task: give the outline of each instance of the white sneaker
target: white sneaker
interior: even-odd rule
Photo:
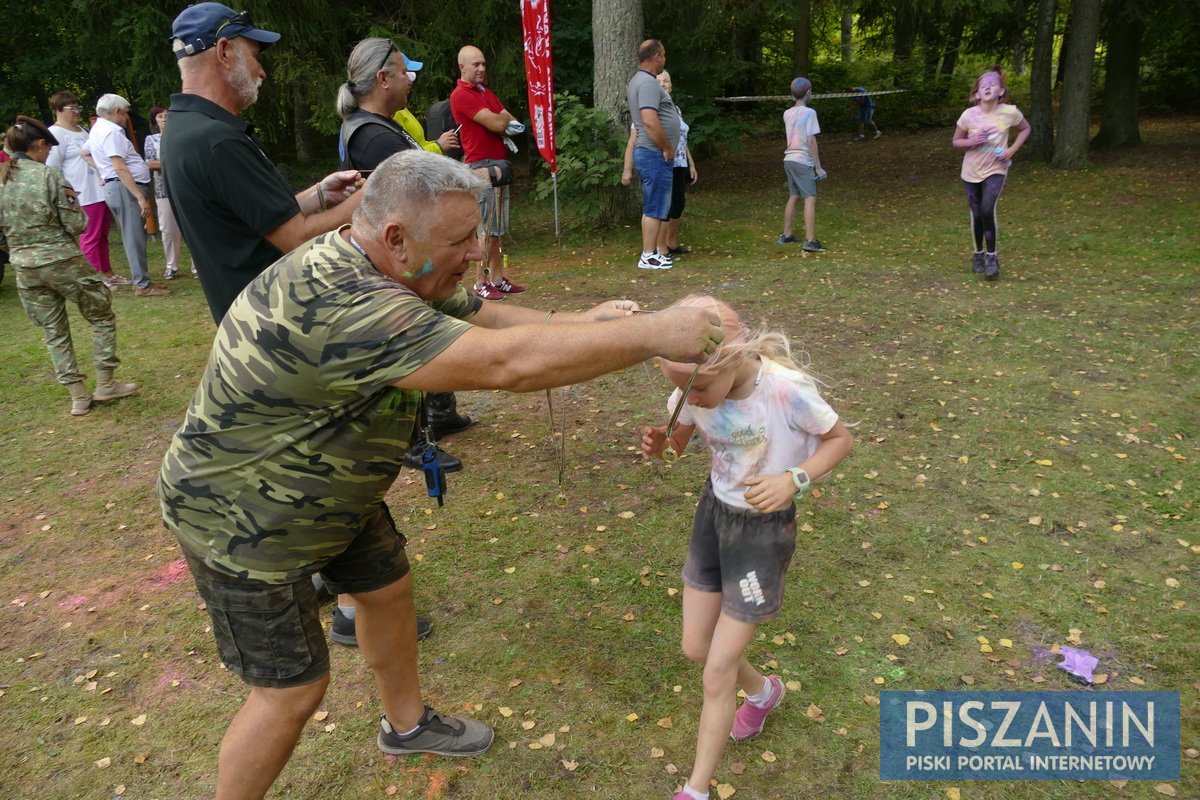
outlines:
[[[669,269],[673,267],[673,257],[668,253],[656,253],[658,259],[665,265],[662,269]]]
[[[661,270],[671,269],[673,264],[669,259],[665,259],[656,253],[648,255],[644,254],[640,256],[638,266],[640,269]]]

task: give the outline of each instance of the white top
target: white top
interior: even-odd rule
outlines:
[[[820,134],[820,128],[815,110],[806,106],[793,106],[785,111],[783,115],[787,140],[784,160],[797,162],[804,165],[813,166],[813,159],[809,149],[809,137]]]
[[[46,164],[60,170],[77,195],[79,205],[84,206],[104,201],[103,189],[98,173],[80,156],[81,150],[86,149],[89,133],[85,130],[74,131],[54,124],[48,128],[60,144],[51,149]]]
[[[712,455],[711,477],[716,497],[729,506],[753,510],[744,497],[747,479],[754,476],[782,474],[790,467],[800,465],[817,450],[821,435],[830,432],[839,417],[820,395],[815,382],[807,375],[764,358],[759,378],[750,396],[741,400],[726,400],[711,410],[686,404],[679,416],[679,424],[695,425],[704,435]],[[677,388],[668,399],[668,411],[672,413],[683,392]]]
[[[110,159],[114,156],[121,157],[125,162],[135,182],[141,184],[149,183],[151,179],[149,168],[127,137],[125,130],[111,121],[101,117],[96,120],[89,135],[87,148],[100,171],[100,176],[103,181],[115,180],[117,176]]]

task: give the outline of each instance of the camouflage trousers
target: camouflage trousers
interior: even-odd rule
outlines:
[[[38,267],[16,267],[18,293],[24,310],[33,323],[43,328],[46,343],[58,381],[65,386],[83,380],[84,376],[80,371],[73,345],[66,304],[68,300],[76,303],[82,316],[92,326],[93,358],[96,369],[113,369],[119,365],[116,349],[116,322],[112,307],[110,290],[80,254],[75,257]]]

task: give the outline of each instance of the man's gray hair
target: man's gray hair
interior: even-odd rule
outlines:
[[[343,120],[359,108],[359,99],[369,94],[377,85],[376,77],[379,70],[383,69],[391,76],[396,75],[391,63],[389,50],[399,51],[390,39],[373,37],[360,41],[353,49],[346,64],[347,81],[339,87],[336,100],[336,111]],[[383,64],[386,57],[389,63]]]
[[[373,172],[365,187],[361,205],[353,214],[353,227],[379,233],[389,221],[398,220],[419,239],[427,239],[433,218],[431,212],[440,197],[451,192],[466,192],[476,199],[489,184],[458,161],[422,150],[407,150],[388,157]]]
[[[102,95],[97,101],[96,110],[98,115],[103,116],[119,111],[125,110],[131,107],[129,101],[117,94],[110,93]]]

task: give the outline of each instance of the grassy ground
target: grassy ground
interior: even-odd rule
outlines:
[[[802,530],[782,618],[762,629],[748,656],[797,684],[760,739],[729,747],[717,778],[744,798],[935,798],[1017,798],[1200,797],[1200,769],[1186,754],[1180,783],[882,783],[878,778],[878,693],[884,689],[1076,689],[1047,648],[1074,642],[1100,657],[1105,689],[1169,689],[1182,693],[1184,748],[1200,748],[1197,611],[1198,357],[1200,121],[1148,122],[1145,147],[1096,157],[1090,169],[1070,174],[1018,162],[1001,205],[1002,280],[988,285],[969,273],[965,207],[948,131],[890,136],[866,144],[826,141],[817,233],[831,251],[814,257],[776,244],[784,198],[776,144],[701,165],[701,185],[690,197],[684,233],[696,252],[666,274],[635,270],[636,230],[573,236],[558,250],[547,232],[548,209],[518,203],[510,253],[516,278],[535,287],[520,300],[544,308],[581,308],[608,297],[628,295],[655,309],[692,290],[718,293],[752,320],[787,330],[830,386],[826,395],[854,429],[856,451],[800,510]],[[689,771],[699,707],[699,672],[678,653],[680,567],[707,459],[698,447],[676,465],[644,464],[634,450],[638,426],[663,422],[666,384],[653,369],[638,367],[553,394],[566,442],[566,477],[561,489],[544,396],[473,393],[460,401],[481,423],[448,443],[469,469],[450,478],[447,507],[432,509],[414,472],[402,475],[389,499],[410,538],[419,608],[437,627],[421,648],[421,677],[430,702],[449,711],[468,710],[498,729],[490,754],[468,761],[384,757],[373,745],[379,703],[358,653],[334,646],[334,683],[272,797],[433,798],[669,797]],[[197,283],[181,278],[166,299],[117,294],[124,379],[142,384],[142,394],[71,419],[37,332],[22,315],[10,275],[0,294],[0,701],[0,782],[12,798],[198,798],[211,796],[218,742],[245,691],[215,660],[211,637],[175,544],[162,528],[152,487],[165,446],[180,421],[206,357],[213,329]],[[73,317],[83,354],[87,327]]]

